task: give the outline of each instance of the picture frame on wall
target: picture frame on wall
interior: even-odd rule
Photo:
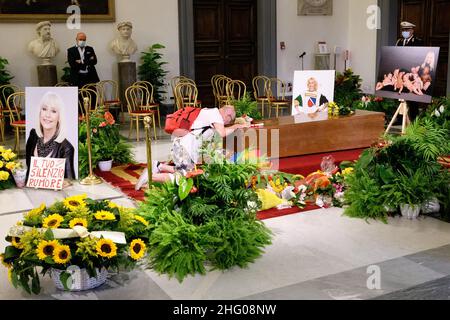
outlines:
[[[81,11],[81,18],[82,22],[115,22],[115,0],[13,0],[0,0],[0,22],[36,22],[48,20],[56,22],[65,22],[73,14],[73,10],[67,13],[69,7],[73,5],[79,6]]]
[[[333,16],[333,0],[298,0],[298,16]]]

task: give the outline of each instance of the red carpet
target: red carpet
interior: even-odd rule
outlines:
[[[282,159],[280,161],[280,171],[293,174],[300,174],[305,176],[320,169],[320,165],[322,161],[323,157],[331,155],[335,158],[337,165],[343,161],[350,161],[357,160],[364,149],[357,149],[348,151],[327,153]],[[140,175],[146,166],[142,163],[137,165],[124,165],[114,167],[111,172],[104,172],[96,171],[96,174],[107,182],[118,188],[129,197],[139,201],[144,201],[145,197],[144,191],[135,191],[134,186],[138,180]],[[282,210],[272,209],[258,213],[258,219],[263,220],[309,211],[319,209],[319,207],[313,205],[309,205],[304,209],[294,208]]]
[[[266,220],[283,216],[291,215],[305,212],[320,209],[319,207],[311,204],[308,204],[304,209],[300,209],[296,207],[287,209],[280,210],[276,209],[272,209],[258,212],[257,216],[259,220]]]

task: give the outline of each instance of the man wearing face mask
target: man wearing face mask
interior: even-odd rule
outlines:
[[[415,46],[420,47],[424,45],[424,44],[423,40],[418,37],[414,35],[415,31],[416,25],[413,24],[405,21],[401,23],[401,25],[402,37],[397,41],[396,46]]]
[[[86,34],[82,33],[78,33],[76,39],[77,45],[73,47],[68,49],[68,61],[70,65],[71,69],[71,84],[80,88],[87,84],[100,82],[95,66],[97,63],[97,58],[94,49],[91,47],[86,45]]]
[[[416,26],[409,22],[405,21],[400,23],[402,33],[402,37],[397,41],[396,46],[411,47],[420,47],[425,45],[422,39],[414,35]],[[408,102],[409,110],[409,118],[413,121],[417,118],[420,112],[421,104],[416,102]],[[401,117],[397,119],[397,124],[400,124]]]

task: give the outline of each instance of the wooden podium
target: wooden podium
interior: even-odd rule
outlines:
[[[385,129],[385,117],[384,113],[357,110],[354,115],[331,118],[322,120],[310,119],[305,123],[305,116],[299,117],[290,116],[263,121],[264,126],[258,128],[253,131],[249,129],[245,131],[239,130],[231,137],[233,140],[227,139],[228,143],[232,141],[233,146],[225,143],[227,151],[241,152],[245,149],[258,149],[269,157],[272,157],[272,135],[278,135],[279,145],[279,157],[283,158],[314,154],[349,150],[370,147],[383,133]],[[266,145],[265,143],[261,144],[262,139],[267,141],[267,148],[261,147]],[[275,137],[274,143],[276,143],[277,137]]]

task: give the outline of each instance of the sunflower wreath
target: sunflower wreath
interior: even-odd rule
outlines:
[[[82,195],[68,198],[55,203],[49,207],[43,205],[26,213],[23,220],[10,229],[6,239],[10,244],[0,256],[2,264],[8,268],[9,280],[15,288],[21,287],[30,294],[39,294],[41,290],[39,271],[44,276],[48,274],[58,274],[59,279],[53,279],[56,284],[63,284],[65,290],[74,290],[72,274],[68,270],[80,270],[94,279],[106,271],[132,270],[142,258],[146,255],[149,229],[149,224],[143,217],[135,214],[134,210],[121,207],[109,201],[95,201]]]

